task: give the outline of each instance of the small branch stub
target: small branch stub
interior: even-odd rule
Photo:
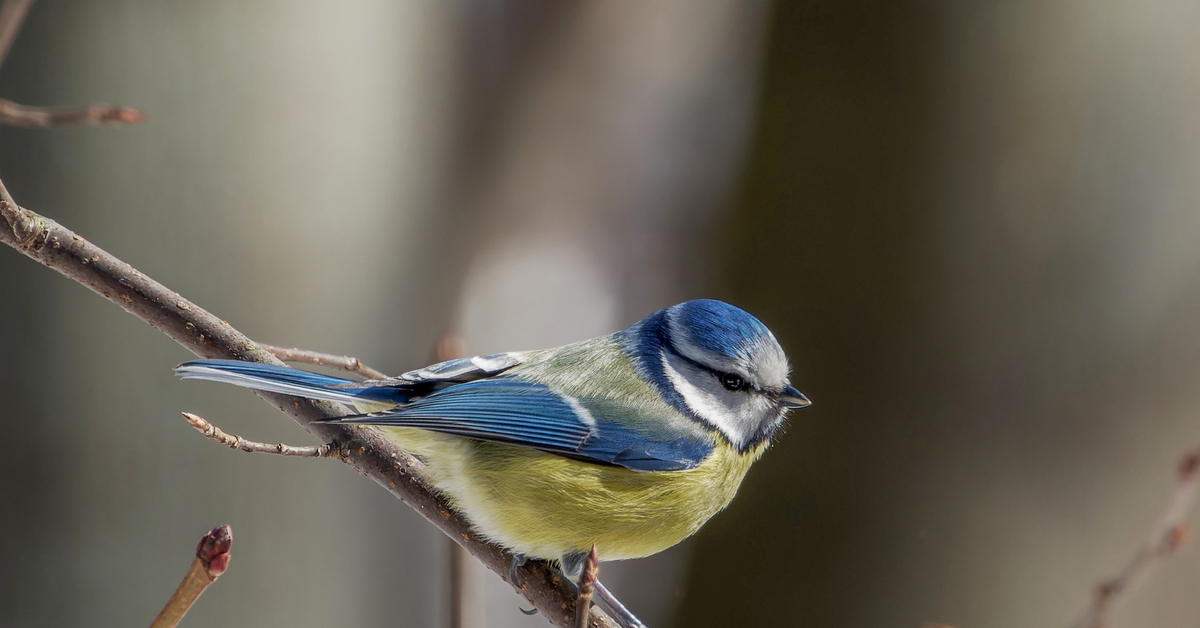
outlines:
[[[228,434],[202,417],[188,412],[181,413],[192,426],[208,438],[214,441],[228,446],[232,448],[252,453],[266,453],[289,456],[304,457],[330,457],[335,450],[334,444],[328,444],[317,446],[292,446],[281,443],[275,444],[270,444],[247,440],[237,435]]]
[[[206,588],[228,569],[231,556],[232,531],[230,526],[224,525],[210,530],[198,543],[193,561],[182,582],[152,624],[150,628],[172,628],[176,626]]]
[[[305,350],[297,348],[289,348],[261,343],[257,343],[259,347],[271,353],[281,360],[287,362],[305,363],[328,367],[358,374],[368,379],[384,379],[389,377],[384,373],[368,366],[356,357]]]
[[[16,126],[42,128],[57,126],[101,125],[116,125],[120,126],[144,123],[148,117],[140,110],[120,105],[96,104],[80,107],[40,107],[24,105],[5,99],[0,99],[0,123]]]

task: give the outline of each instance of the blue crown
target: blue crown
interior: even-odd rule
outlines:
[[[709,299],[701,299],[686,302],[670,308],[671,316],[682,328],[686,329],[691,340],[702,349],[718,354],[733,357],[740,357],[765,338],[773,336],[768,328],[759,320],[745,311],[721,301]]]

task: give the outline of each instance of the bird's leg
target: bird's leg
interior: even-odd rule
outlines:
[[[577,584],[576,619],[575,628],[587,628],[592,596],[597,580],[599,558],[596,545],[593,543],[591,551],[584,562]]]
[[[562,555],[559,560],[559,570],[561,575],[569,582],[575,585],[581,576],[585,562],[589,559],[589,552],[575,552]]]
[[[522,588],[517,584],[516,579],[517,569],[527,562],[526,556],[520,554],[514,554],[509,568],[508,579],[510,584],[519,595],[524,598],[525,594]],[[530,609],[518,608],[523,614],[532,616],[538,613],[537,607]]]
[[[645,624],[640,620],[619,601],[598,579],[595,583],[595,591],[602,606],[606,607],[618,624],[624,628],[647,628]],[[590,553],[583,552],[563,554],[559,562],[559,570],[566,580],[576,586],[582,575]]]
[[[597,581],[595,585],[596,592],[605,606],[623,628],[647,628],[647,626],[628,610],[601,582]]]

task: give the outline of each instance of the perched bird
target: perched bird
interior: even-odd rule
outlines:
[[[524,557],[558,561],[564,574],[573,581],[594,543],[605,560],[646,557],[679,543],[730,503],[750,466],[762,456],[789,409],[805,407],[811,402],[789,383],[789,362],[775,337],[759,320],[735,306],[713,300],[692,300],[655,313],[623,331],[553,349],[505,353],[452,360],[383,380],[353,381],[285,367],[226,360],[193,360],[175,368],[183,378],[212,380],[272,392],[350,404],[365,414],[343,417],[336,422],[377,426],[397,445],[421,459],[436,485],[482,535]]]

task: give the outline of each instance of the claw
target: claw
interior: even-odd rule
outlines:
[[[510,565],[508,574],[510,585],[520,592],[522,591],[516,582],[516,577],[517,569],[523,565],[524,565],[527,560],[525,556],[518,554],[514,554]]]
[[[516,576],[518,568],[525,564],[528,561],[524,555],[514,554],[509,568],[508,577],[509,582],[519,596],[526,597],[525,593],[516,582]],[[517,607],[524,614],[530,616],[535,615],[539,612],[537,608],[526,609]]]

